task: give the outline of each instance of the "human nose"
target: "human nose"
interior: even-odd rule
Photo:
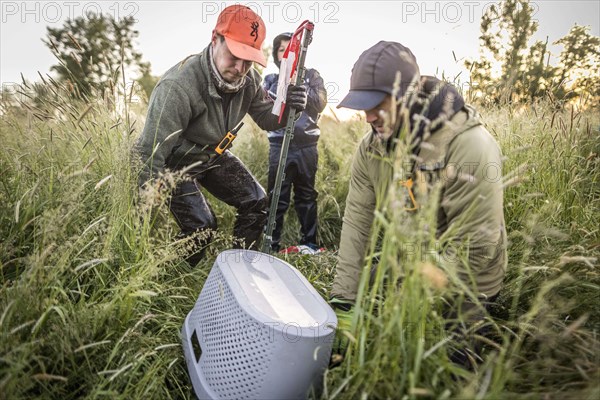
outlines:
[[[234,67],[240,74],[244,73],[248,70],[252,63],[253,62],[245,60],[239,59],[237,60],[236,61]]]
[[[375,109],[371,109],[373,110],[369,110],[365,111],[366,115],[366,119],[367,123],[371,123],[375,122],[378,118],[378,111]]]

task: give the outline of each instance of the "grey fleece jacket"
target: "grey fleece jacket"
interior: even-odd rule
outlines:
[[[262,87],[260,74],[252,68],[246,76],[244,84],[240,90],[232,95],[226,115],[223,110],[221,98],[211,78],[209,62],[209,46],[202,53],[188,57],[167,71],[160,80],[151,95],[145,126],[135,148],[144,165],[139,178],[140,185],[153,178],[166,167],[176,170],[199,161],[208,161],[216,146],[230,130],[236,126],[248,113],[261,129],[268,130],[275,130],[285,125],[285,118],[278,124],[278,117],[271,113],[273,104]]]

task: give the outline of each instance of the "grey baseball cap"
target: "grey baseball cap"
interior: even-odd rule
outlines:
[[[419,81],[420,74],[416,59],[411,50],[397,42],[382,41],[363,52],[353,67],[349,92],[336,108],[347,108],[359,110],[370,110],[382,102],[386,95],[392,95],[397,72],[400,72],[400,83],[397,97],[400,98],[406,94],[410,87]]]

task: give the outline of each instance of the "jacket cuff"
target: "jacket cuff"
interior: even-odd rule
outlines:
[[[331,295],[329,302],[331,306],[335,309],[341,310],[344,311],[350,311],[354,305],[354,302],[334,295],[332,297]]]

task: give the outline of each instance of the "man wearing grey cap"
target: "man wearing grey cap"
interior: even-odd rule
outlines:
[[[501,288],[507,262],[505,225],[503,213],[503,191],[501,179],[490,179],[486,174],[486,166],[493,165],[499,169],[501,164],[501,152],[495,140],[483,126],[476,111],[466,103],[454,87],[431,77],[420,76],[419,68],[411,51],[399,43],[382,41],[362,53],[352,69],[350,91],[338,106],[364,111],[371,129],[361,142],[353,160],[350,183],[343,223],[337,268],[332,290],[333,304],[347,311],[356,300],[360,277],[370,239],[375,209],[389,182],[390,174],[381,174],[385,167],[385,155],[392,156],[396,138],[402,127],[400,122],[389,121],[393,103],[397,104],[397,111],[406,111],[408,115],[406,130],[411,133],[413,159],[410,180],[425,179],[431,184],[438,183],[441,187],[437,220],[437,238],[442,237],[451,227],[455,243],[468,242],[468,263],[462,263],[460,257],[439,257],[446,270],[455,270],[462,281],[480,298],[488,301],[496,296]],[[461,313],[469,312],[469,323],[483,318],[484,312],[467,301],[461,307]],[[470,166],[471,179],[450,178],[449,167]],[[419,196],[407,199],[409,213],[418,212]],[[453,354],[457,362],[467,364],[465,353]]]

